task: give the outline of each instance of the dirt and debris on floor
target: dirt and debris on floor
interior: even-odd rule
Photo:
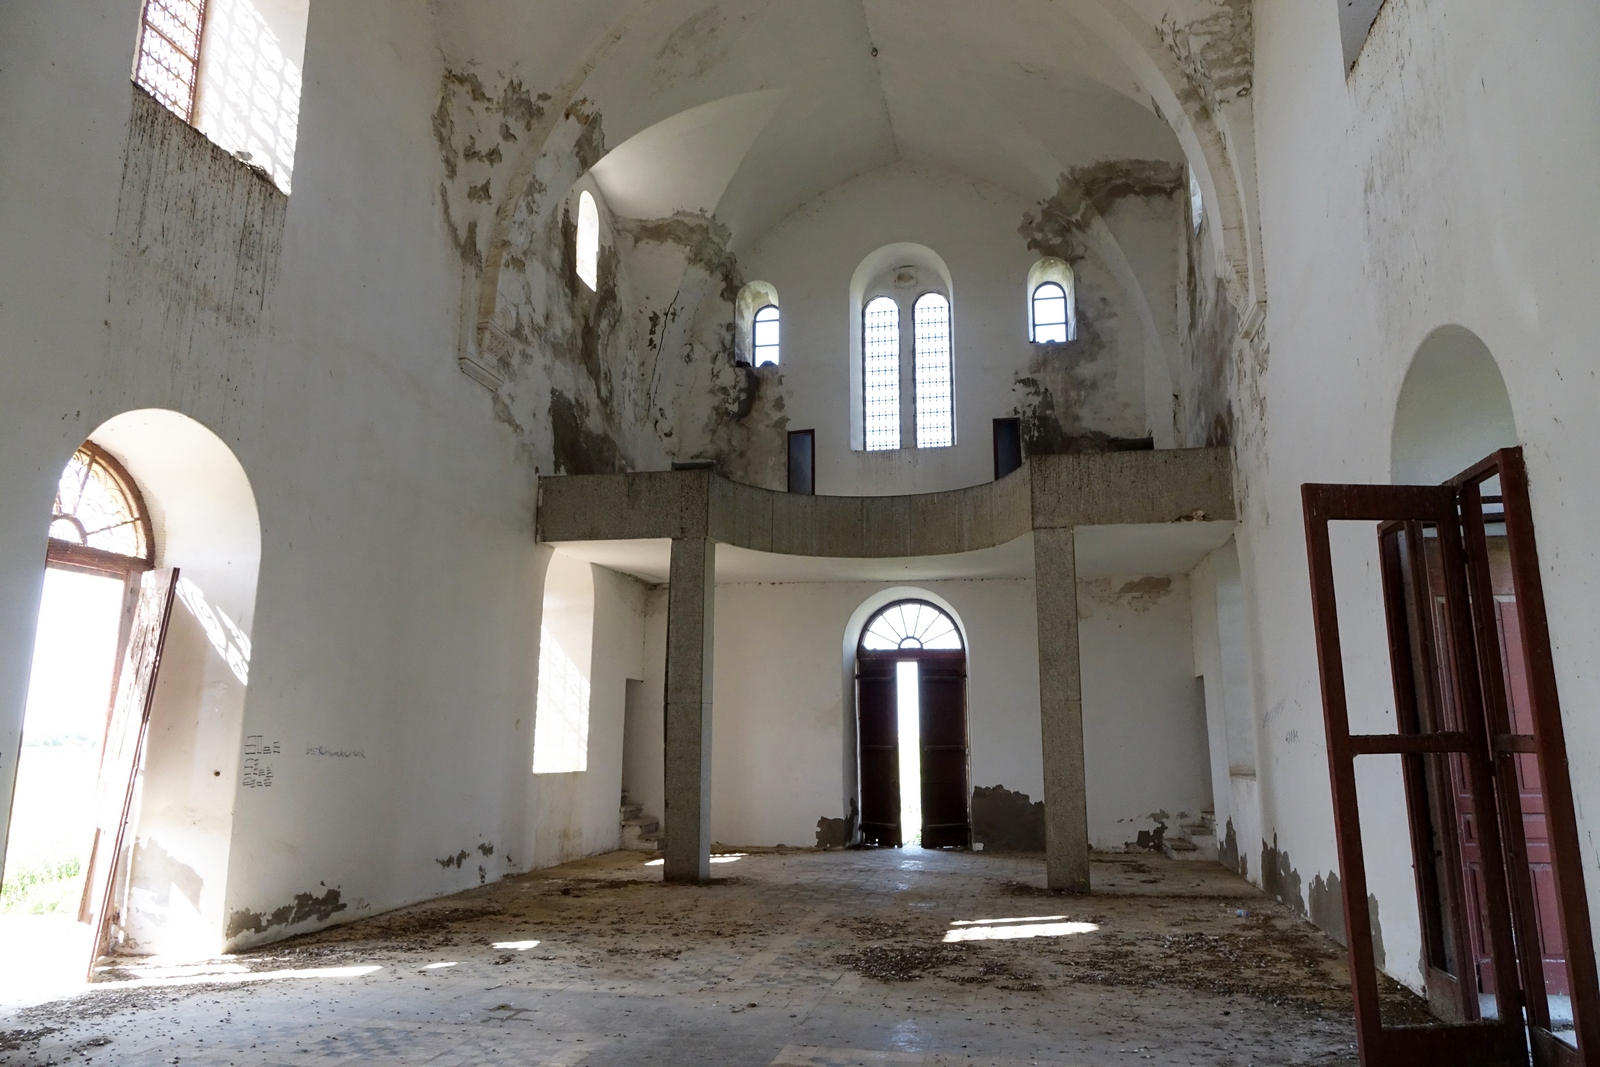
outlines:
[[[1045,889],[1043,856],[911,850],[785,850],[724,857],[708,887],[667,886],[644,853],[613,853],[232,956],[185,965],[124,958],[73,998],[0,1011],[0,1062],[145,1064],[416,1063],[709,1064],[914,1063],[965,1064],[1355,1064],[1350,1002],[1342,949],[1309,924],[1220,866],[1130,855],[1096,855],[1093,896],[1069,897]],[[1395,986],[1385,994],[1385,1012],[1396,1022],[1425,1019],[1420,1000]]]

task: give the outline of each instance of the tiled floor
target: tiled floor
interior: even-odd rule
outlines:
[[[1339,947],[1220,867],[1129,856],[1096,857],[1094,896],[1073,898],[1045,892],[1040,857],[909,851],[757,853],[714,867],[719,883],[704,887],[665,886],[640,854],[617,852],[195,968],[130,968],[67,999],[0,1013],[0,1063],[155,1065],[503,1064],[620,1065],[862,1065],[1354,1064],[1348,995]]]

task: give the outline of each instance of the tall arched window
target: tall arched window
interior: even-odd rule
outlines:
[[[1056,282],[1045,282],[1035,288],[1032,298],[1033,328],[1033,340],[1039,343],[1064,342],[1069,340],[1066,291]]]
[[[863,383],[866,450],[896,450],[901,447],[900,337],[899,308],[895,300],[881,295],[868,303],[863,314]]]
[[[950,303],[942,294],[930,292],[922,295],[914,306],[915,408],[916,444],[919,448],[952,446],[954,442]]]
[[[589,191],[585,190],[580,193],[576,234],[576,273],[592,292],[597,289],[599,239],[599,219],[596,203]]]
[[[780,361],[780,313],[778,307],[772,304],[767,304],[756,312],[753,322],[752,339],[753,364],[758,367],[767,364],[778,365]]]

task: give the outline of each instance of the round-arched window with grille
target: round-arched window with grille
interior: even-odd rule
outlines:
[[[905,600],[889,605],[872,618],[863,632],[859,647],[866,651],[883,651],[960,650],[964,647],[959,629],[949,615],[931,603],[918,600]]]
[[[52,558],[65,563],[81,562],[88,557],[124,557],[132,569],[147,569],[153,564],[154,550],[151,522],[138,488],[124,467],[106,451],[87,441],[72,457],[61,475],[49,525]]]

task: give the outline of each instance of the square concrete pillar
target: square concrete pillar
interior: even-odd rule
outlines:
[[[685,538],[672,541],[670,561],[665,676],[665,771],[664,780],[666,836],[664,878],[670,882],[704,883],[710,876],[710,812],[713,637],[715,581],[715,542],[705,538]]]
[[[1047,528],[1034,530],[1034,551],[1047,860],[1047,884],[1053,889],[1077,893],[1090,892],[1090,876],[1084,753],[1078,603],[1074,536],[1072,528]]]

